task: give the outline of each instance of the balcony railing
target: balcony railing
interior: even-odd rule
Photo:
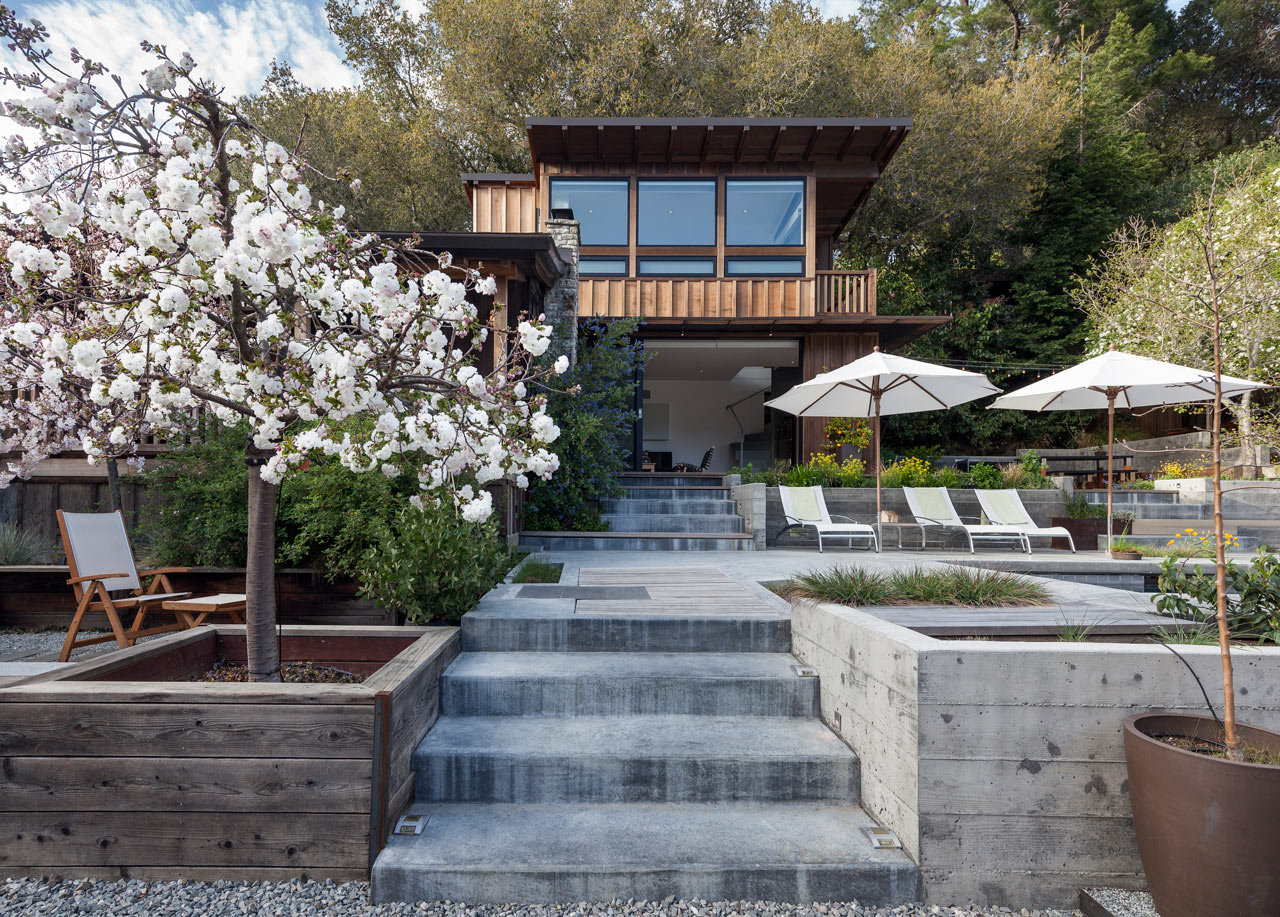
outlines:
[[[815,314],[874,314],[876,310],[876,272],[872,270],[859,271],[816,271]]]

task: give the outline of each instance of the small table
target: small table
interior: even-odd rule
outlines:
[[[897,542],[896,546],[900,551],[905,549],[902,537],[902,531],[904,527],[913,527],[919,529],[921,537],[921,545],[917,550],[923,552],[925,548],[925,535],[924,526],[918,523],[902,521],[894,522],[878,521],[872,524],[876,530],[878,539],[882,550],[886,547],[884,539],[884,531],[887,526],[897,529]]]
[[[235,624],[244,624],[243,613],[246,609],[246,594],[219,594],[204,597],[164,601],[162,605],[163,610],[175,612],[186,629],[194,628],[202,624],[209,615],[215,613],[228,613]]]

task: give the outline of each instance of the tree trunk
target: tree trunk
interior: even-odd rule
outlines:
[[[277,487],[261,478],[263,457],[250,449],[246,455],[248,470],[248,530],[246,580],[246,638],[249,679],[254,682],[281,682],[279,650],[277,639],[277,612],[275,590],[275,515]]]
[[[118,512],[122,512],[122,502],[118,472],[117,457],[111,456],[106,459],[106,469],[108,481],[108,487],[112,509]]]

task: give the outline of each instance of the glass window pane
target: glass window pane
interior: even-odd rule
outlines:
[[[712,276],[715,272],[715,261],[714,257],[700,258],[664,258],[648,257],[637,259],[637,275],[642,276]]]
[[[796,246],[804,244],[804,184],[803,179],[727,180],[726,185],[726,245]]]
[[[726,261],[726,276],[804,276],[804,261],[803,257],[779,258],[758,258],[728,257]]]
[[[594,257],[581,257],[579,264],[579,275],[584,276],[626,276],[628,272],[628,259],[624,257],[613,258],[593,256]]]
[[[715,180],[639,180],[637,190],[638,244],[663,246],[714,245],[716,228],[715,209],[716,185]]]
[[[570,208],[580,223],[581,243],[585,245],[628,245],[628,180],[551,180],[551,209]]]

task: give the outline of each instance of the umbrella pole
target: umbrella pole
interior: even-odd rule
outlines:
[[[882,521],[881,486],[881,461],[880,438],[880,398],[877,394],[874,400],[875,406],[875,411],[873,419],[873,453],[872,458],[875,464],[876,484],[876,513],[875,522],[878,528]]]
[[[1107,551],[1111,552],[1112,546],[1113,494],[1114,490],[1113,471],[1114,425],[1115,401],[1116,396],[1114,391],[1108,391],[1108,440],[1107,473],[1106,483],[1107,487]]]

